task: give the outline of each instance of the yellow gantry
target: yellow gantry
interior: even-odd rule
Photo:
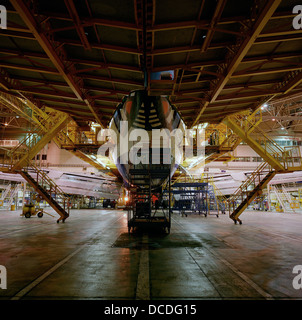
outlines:
[[[230,128],[245,142],[260,156],[274,168],[275,170],[280,171],[284,171],[285,169],[278,159],[277,159],[270,153],[266,150],[251,136],[249,132],[244,130],[241,126],[240,127],[233,117],[227,117],[222,121]]]
[[[274,141],[267,137],[258,127],[258,125],[261,121],[261,112],[256,111],[250,114],[246,111],[241,113],[226,117],[223,122],[225,124],[246,143],[260,156],[265,160],[238,189],[229,200],[230,206],[233,206],[233,212],[229,215],[235,222],[239,221],[241,223],[239,216],[255,198],[267,185],[269,181],[273,178],[276,173],[282,173],[302,170],[300,149],[296,146],[286,148],[283,148]]]
[[[45,145],[55,137],[67,124],[70,120],[70,117],[66,114],[61,113],[57,113],[56,117],[53,118],[54,122],[55,122],[53,126],[49,127],[47,132],[39,139],[34,139],[36,138],[30,136],[26,139],[14,149],[10,152],[11,167],[11,171],[16,171],[21,169],[29,163],[31,159],[33,159]]]
[[[92,132],[89,127],[86,131],[81,131],[77,124],[65,113],[53,109],[48,107],[41,109],[29,100],[6,93],[0,93],[0,101],[8,107],[16,112],[20,116],[26,119],[35,126],[35,133],[28,134],[19,144],[19,145],[6,154],[3,165],[0,170],[4,172],[17,171],[28,164],[35,156],[49,141],[53,140],[59,148],[65,149],[89,164],[100,170],[108,168],[112,170],[116,168],[110,160],[106,159],[101,159],[101,163],[97,158],[86,154],[76,147],[84,143],[81,137],[85,138],[84,146],[97,146],[97,132]]]

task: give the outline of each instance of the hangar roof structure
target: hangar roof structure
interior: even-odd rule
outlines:
[[[161,94],[168,95],[181,114],[188,127],[205,122],[217,124],[226,116],[239,111],[258,108],[263,104],[276,98],[294,94],[301,91],[302,85],[301,59],[302,41],[302,30],[293,28],[293,8],[299,1],[278,0],[256,1],[216,0],[161,1],[151,0],[106,0],[98,1],[88,0],[77,2],[72,0],[34,1],[11,0],[5,3],[8,13],[8,25],[6,30],[0,30],[0,90],[17,96],[22,95],[40,107],[45,106],[68,113],[82,127],[89,121],[97,122],[103,127],[107,126],[118,103],[132,90],[146,88],[150,94]],[[159,80],[152,78],[153,73],[170,71],[173,76],[169,79]]]
[[[0,255],[0,265],[8,270],[7,290],[0,290],[0,299],[61,299],[125,300],[201,299],[301,299],[302,293],[293,274],[301,262],[302,160],[302,0],[5,0],[1,0],[0,5]],[[101,129],[108,127],[118,105],[132,90],[147,90],[149,95],[167,95],[175,108],[160,102],[156,111],[154,102],[141,92],[132,95],[128,110],[119,113],[112,123],[119,130],[120,119],[134,118],[146,124],[161,120],[164,128],[174,114],[173,127],[185,129],[175,110],[179,112],[187,128],[192,128],[193,146],[184,138],[180,149],[191,151],[179,166],[174,158],[169,164],[161,163],[123,165],[118,157],[98,152],[103,145],[98,136]],[[152,141],[154,155],[167,159],[172,148],[160,147]],[[243,229],[227,225],[226,220],[242,225],[241,214],[248,210]],[[65,226],[54,227],[49,221],[63,222],[72,215]],[[3,8],[7,17],[7,28],[3,27]],[[170,232],[171,222],[177,225],[170,236],[163,235]],[[132,109],[132,101],[142,101]],[[205,154],[197,154],[201,144]],[[147,151],[140,160],[149,159]],[[135,232],[140,226],[144,232]],[[198,140],[201,131],[205,136]]]

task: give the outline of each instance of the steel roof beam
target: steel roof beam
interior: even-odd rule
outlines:
[[[82,64],[87,65],[96,66],[101,69],[106,69],[110,68],[119,70],[123,70],[133,72],[137,72],[141,73],[141,69],[135,66],[112,63],[89,60],[75,58],[71,58],[68,60],[76,64]],[[24,58],[34,58],[46,60],[49,60],[49,57],[44,53],[33,52],[25,51],[20,52],[20,51],[12,49],[0,48],[0,53],[2,54],[6,54],[14,56],[16,56],[21,59]]]
[[[56,69],[52,68],[40,67],[34,66],[22,65],[13,63],[3,62],[5,61],[0,61],[0,67],[1,67],[20,70],[27,71],[42,73],[46,73],[55,75],[59,75],[59,73]]]
[[[136,48],[130,47],[126,47],[118,45],[107,44],[101,43],[103,44],[97,43],[91,43],[91,48],[96,49],[112,51],[116,52],[132,54],[137,55],[142,55],[142,52]],[[56,41],[69,45],[78,46],[82,46],[82,45],[81,41],[70,39],[56,37]],[[12,0],[15,1],[17,0]]]
[[[97,25],[109,27],[118,28],[136,31],[141,29],[134,23],[131,23],[118,20],[108,19],[93,17],[80,17],[82,24],[88,26]],[[70,16],[61,12],[60,13],[56,12],[52,12],[44,11],[40,14],[46,16],[52,19],[56,19],[60,20],[69,21],[71,22],[72,20]]]
[[[247,107],[255,110],[259,108],[259,107],[268,102],[279,95],[283,94],[281,95],[284,97],[288,96],[290,92],[294,90],[295,91],[298,86],[302,83],[302,70],[297,70],[289,72],[288,72],[284,78],[278,83],[274,86],[275,91],[276,89],[276,94],[270,96],[266,96],[263,98],[254,103],[252,103]]]
[[[82,22],[79,16],[73,0],[64,0],[65,4],[68,10],[80,39],[83,46],[86,50],[91,50],[91,46],[89,42],[82,24]]]
[[[300,31],[300,33],[293,32],[292,34],[276,36],[258,37],[255,42],[255,44],[267,44],[277,42],[283,42],[290,41],[301,40],[302,36]]]
[[[205,37],[201,48],[201,52],[205,52],[208,48],[211,42],[214,35],[216,26],[218,22],[221,17],[223,11],[226,4],[226,0],[218,0],[215,9],[213,16],[209,25],[209,28]]]
[[[222,101],[230,101],[242,99],[258,97],[273,95],[277,93],[275,90],[267,90],[259,91],[255,90],[255,91],[243,93],[242,94],[238,93],[235,93],[223,95],[218,97],[215,101],[219,102]],[[201,101],[205,98],[196,97],[192,97],[185,95],[185,99],[182,99],[178,101],[174,102],[174,104],[182,103],[186,103],[190,101]],[[206,105],[209,106],[209,104]]]
[[[7,29],[0,29],[0,34],[1,36],[14,37],[24,39],[31,40],[35,40],[35,38],[32,34],[32,33],[18,31],[14,31]]]
[[[65,92],[57,90],[48,90],[39,88],[25,87],[21,87],[13,89],[12,90],[20,92],[24,92],[29,93],[41,95],[53,96],[71,99],[75,100],[79,100],[78,99],[73,93]]]
[[[21,0],[12,0],[11,2],[14,7],[27,26],[32,32],[36,39],[59,72],[79,100],[84,101],[88,106],[95,118],[98,123],[102,126],[104,126],[96,110],[95,111],[94,103],[89,96],[83,89],[81,83],[81,79],[73,75],[72,71],[74,71],[74,66],[67,63],[66,58],[66,53],[62,47],[56,47],[56,44],[51,37],[47,33],[47,28],[49,28],[46,20],[42,23],[38,23],[35,16],[33,11]]]
[[[71,93],[65,92],[53,90],[54,91],[42,89],[41,88],[37,89],[29,87],[22,87],[15,90],[17,90],[17,91],[35,94],[38,95],[42,95],[65,98],[66,99],[79,100]],[[98,95],[99,96],[91,96],[94,100],[110,102],[116,104],[120,102],[120,100]]]
[[[302,68],[302,63],[297,63],[299,62],[295,63],[298,66],[291,66],[293,65],[283,67],[273,68],[263,69],[257,70],[253,70],[239,71],[232,74],[231,78],[236,78],[250,76],[256,76],[269,74],[278,73],[283,73],[288,71],[301,70]]]
[[[217,64],[221,64],[225,61],[220,59],[220,60],[197,61],[197,62],[185,64],[169,65],[164,65],[152,68],[154,72],[167,70],[168,69],[175,69],[196,68],[205,67],[219,65]],[[242,63],[254,63],[264,61],[268,61],[280,59],[287,59],[296,58],[301,56],[301,52],[294,52],[290,53],[286,53],[270,55],[264,55],[249,57],[245,57],[242,61]],[[1,53],[1,48],[0,51]]]
[[[65,82],[42,79],[32,78],[31,77],[17,76],[14,75],[10,78],[17,80],[27,82],[31,82],[40,84],[48,87],[53,86],[68,88],[69,88],[68,84]],[[102,92],[109,95],[113,95],[118,94],[126,95],[130,92],[123,90],[119,90],[107,88],[105,88],[98,86],[90,86],[86,85],[85,84],[84,89],[93,91]],[[124,81],[121,79],[116,81],[116,83],[122,83],[119,81]],[[106,82],[110,82],[110,81],[109,77]],[[26,86],[21,86],[25,88],[28,87]],[[128,82],[125,84],[129,84]]]
[[[168,23],[157,24],[155,25],[150,29],[147,30],[149,31],[161,31],[181,29],[188,28],[195,28],[199,29],[209,27],[212,20],[208,20],[204,19],[200,21],[196,20],[187,21],[183,21]],[[235,16],[231,17],[225,17],[220,19],[217,23],[217,25],[221,25],[239,23],[244,23],[249,19],[245,16]],[[288,12],[275,12],[271,18],[269,19],[280,19],[293,18],[295,15],[290,11]]]
[[[191,46],[189,45],[187,46],[182,46],[154,49],[147,55],[153,56],[158,55],[178,53],[200,51],[200,45],[195,45]],[[136,55],[142,55],[142,52],[136,48],[127,47],[116,45],[107,44],[91,43],[91,48],[97,49],[118,52],[131,54]],[[300,33],[293,32],[293,34],[279,36],[263,37],[256,39],[255,44],[265,44],[269,43],[296,40],[301,40],[302,37]],[[12,37],[17,37],[32,40],[36,40],[35,37],[28,33],[24,33],[11,31],[7,30],[0,30],[0,35]],[[228,41],[224,42],[211,43],[207,49],[219,49],[234,45],[233,44],[233,41]],[[76,46],[82,46],[82,42],[72,39],[60,38],[56,38],[56,42],[57,41],[63,44],[71,45]]]
[[[194,46],[186,45],[188,46],[166,47],[168,48],[153,49],[148,55],[154,56],[157,55],[169,54],[178,53],[189,52],[200,51],[200,45],[192,45]],[[141,55],[144,53],[136,48],[107,44],[91,43],[91,47],[95,49],[99,49],[118,52],[131,54],[136,55]],[[255,42],[255,44],[264,44],[274,42],[288,41],[295,40],[299,40],[302,38],[301,33],[294,33],[294,34],[283,36],[277,36],[258,38]],[[211,43],[208,48],[212,50],[224,48],[232,45],[235,43],[232,41],[223,42]],[[64,44],[78,46],[82,46],[81,41],[71,39],[63,38],[56,38],[57,41]]]
[[[282,0],[267,0],[261,12],[254,16],[255,17],[251,16],[251,20],[255,19],[251,27],[246,30],[244,30],[249,32],[245,37],[240,39],[239,45],[237,44],[235,48],[232,48],[234,52],[229,52],[225,66],[220,66],[223,77],[220,78],[216,84],[215,82],[215,88],[211,94],[211,98],[209,102],[215,101],[221,91],[243,59],[259,35],[274,12],[277,8],[281,1]],[[259,5],[258,1],[255,1],[255,10]]]
[[[61,100],[64,98],[58,98],[47,96],[43,97],[38,98],[42,101],[47,101],[57,103],[62,103],[66,105],[70,105],[80,107],[84,107],[85,110],[89,110],[86,104],[80,104],[80,102],[79,101],[67,100]],[[102,109],[114,110],[117,108],[114,106],[107,106],[96,103],[95,106],[101,110]],[[55,108],[56,106],[57,105],[52,105],[52,108]]]
[[[82,16],[81,20],[83,24],[88,26],[95,25],[104,26],[123,29],[136,31],[140,31],[142,29],[136,25],[138,24],[117,20],[112,20],[95,17],[86,17]],[[147,28],[147,31],[163,31],[176,29],[193,28],[199,28],[209,26],[211,19],[205,19],[200,21],[196,20],[184,21],[179,21],[168,23],[157,24]],[[218,21],[218,25],[223,25],[228,24],[239,23],[243,22],[247,20],[247,16],[232,16],[222,18]],[[40,14],[50,18],[55,19],[67,21],[72,21],[71,17],[67,14],[60,12],[54,12],[44,11]],[[271,18],[272,19],[277,19],[290,18],[296,16],[290,11],[286,11],[282,12],[275,12]]]
[[[264,81],[250,82],[248,84],[244,83],[237,84],[231,85],[226,85],[223,90],[230,90],[243,88],[246,89],[255,89],[254,87],[264,86],[267,85],[271,85],[275,84],[279,82],[279,80],[272,80],[268,81]],[[196,94],[203,92],[205,92],[209,89],[207,88],[203,89],[197,89],[179,90],[181,91],[177,92],[183,96],[185,95]]]
[[[105,63],[97,61],[81,59],[71,58],[70,61],[71,61],[78,64],[84,64],[86,65],[97,66],[103,69],[111,68],[112,69],[123,70],[133,72],[137,72],[141,73],[142,72],[140,68],[135,66],[129,65],[120,64],[112,63],[105,62],[107,63]]]
[[[94,80],[106,82],[110,82],[115,81],[116,83],[120,83],[125,85],[138,86],[140,87],[143,86],[143,80],[140,82],[132,80],[123,79],[111,78],[111,79],[109,78],[97,75],[87,74],[83,74],[80,76],[84,79]]]
[[[209,98],[205,102],[195,120],[193,125],[197,124],[203,111],[205,110],[204,106],[208,107],[208,104],[214,102],[217,98],[222,90],[233,74],[261,32],[279,5],[282,0],[270,0],[266,1],[259,13],[258,11],[259,5],[258,0],[255,0],[254,5],[251,11],[250,24],[249,26],[243,26],[242,31],[245,30],[245,37],[238,37],[236,43],[237,44],[232,47],[232,51],[229,51],[226,57],[226,60],[224,64],[218,66],[218,70],[224,77],[219,78],[214,82],[212,82],[213,89],[209,93]]]

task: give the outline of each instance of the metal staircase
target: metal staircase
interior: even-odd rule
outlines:
[[[290,172],[300,170],[302,170],[302,164],[299,146],[285,147],[284,148],[278,145],[275,141],[271,139],[258,127],[259,121],[261,121],[261,112],[259,116],[256,111],[249,115],[248,111],[240,113],[225,118],[224,123],[230,128],[260,156],[274,169],[280,173]]]
[[[17,194],[20,189],[21,184],[16,184],[9,190],[11,191],[7,194],[6,198],[8,198],[7,206],[9,209],[12,204],[14,200],[17,195]]]
[[[230,214],[230,218],[234,220],[235,223],[243,223],[238,217],[255,198],[256,196],[261,194],[262,190],[274,176],[277,173],[284,173],[302,170],[302,161],[299,146],[285,147],[284,148],[280,146],[274,141],[265,135],[265,134],[258,126],[262,119],[261,110],[257,110],[251,113],[247,111],[239,113],[226,117],[223,122],[256,152],[262,157],[265,162],[260,165],[236,191],[233,196],[229,198]],[[231,208],[233,211],[231,214]]]
[[[264,162],[259,165],[255,171],[250,175],[228,200],[229,204],[230,218],[234,221],[235,225],[238,221],[242,225],[242,221],[238,218],[248,206],[257,196],[261,194],[263,189],[266,187],[269,182],[275,175],[276,171],[271,168],[269,164]]]
[[[212,209],[214,212],[218,212],[216,214],[217,218],[219,215],[219,205],[218,200],[215,193],[215,190],[212,184],[210,183],[209,182],[207,187],[208,195],[208,203],[209,213],[210,213]]]
[[[1,194],[0,201],[4,201],[5,197],[6,198],[10,191],[12,187],[13,186],[9,183],[10,184],[7,184],[5,188],[2,192]]]
[[[18,145],[2,154],[0,160],[0,171],[11,173],[19,173],[35,190],[43,199],[47,201],[50,205],[60,216],[57,222],[64,221],[69,216],[68,199],[60,188],[47,176],[46,172],[39,170],[34,163],[34,158],[47,143],[53,139],[56,144],[61,148],[66,145],[72,147],[69,151],[85,161],[93,165],[99,169],[103,169],[105,167],[76,148],[78,143],[82,143],[83,141],[78,140],[78,126],[74,124],[67,126],[71,119],[67,114],[52,109],[47,107],[39,108],[33,103],[25,98],[19,97],[4,93],[0,93],[0,101],[15,112],[20,116],[27,119],[33,126],[32,132],[28,134],[20,141]],[[90,128],[85,134],[86,139],[89,144],[95,143],[97,135],[91,132]],[[87,148],[87,143],[83,146]]]
[[[288,193],[283,185],[282,184],[281,189],[274,185],[273,186],[272,184],[271,189],[274,193],[283,211],[286,210],[290,210],[294,213],[296,213],[294,207],[291,207],[292,201],[290,194]],[[287,203],[288,205],[288,206],[286,205]]]
[[[163,167],[151,168],[147,168],[149,169],[135,168],[129,170],[131,187],[129,189],[130,199],[128,207],[128,232],[130,233],[132,227],[132,231],[137,227],[149,228],[154,227],[161,228],[170,232],[171,222],[171,207],[170,188],[171,184],[170,177],[170,170]],[[151,181],[154,179],[164,179],[168,178],[166,189],[167,189],[167,193],[157,190],[153,190],[151,186]],[[161,197],[164,199],[164,195],[167,198],[166,201],[159,201]],[[154,197],[158,198],[158,202],[154,201]],[[139,187],[134,185],[139,184]]]
[[[225,214],[227,210],[228,204],[227,198],[225,196],[221,191],[215,184],[212,176],[209,180],[209,182],[211,185],[213,189],[217,203],[219,208],[223,215],[224,214]]]
[[[59,132],[66,126],[70,119],[67,114],[50,109],[45,110],[41,110],[31,103],[7,94],[1,94],[0,98],[19,114],[29,120],[35,127],[33,132],[28,134],[20,141],[18,145],[11,149],[6,151],[2,156],[2,162],[1,171],[11,173],[19,173],[34,189],[43,199],[47,201],[50,205],[60,216],[57,222],[62,221],[64,222],[69,215],[69,209],[68,207],[69,199],[59,187],[47,176],[46,172],[42,171],[35,166],[32,160],[35,156],[50,140],[55,139]],[[12,202],[13,197],[12,194],[17,192],[17,188],[12,188],[7,192],[11,193],[9,198]]]
[[[280,186],[282,187],[282,193],[284,196],[289,205],[289,207],[295,214],[296,212],[295,210],[293,205],[292,207],[293,203],[294,205],[293,200],[290,194],[286,189],[284,185]]]
[[[59,223],[60,221],[64,222],[69,216],[69,206],[70,200],[68,196],[64,192],[56,183],[47,176],[47,173],[41,170],[34,166],[30,166],[29,172],[23,169],[19,171],[21,175],[34,189],[44,200],[48,202],[51,207],[61,216],[57,221]]]

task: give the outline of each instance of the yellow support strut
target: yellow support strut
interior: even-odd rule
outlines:
[[[231,129],[245,142],[260,156],[274,168],[275,170],[280,171],[284,171],[285,169],[281,163],[272,155],[265,150],[262,146],[251,137],[249,133],[244,131],[235,121],[232,117],[227,117],[222,121]]]

